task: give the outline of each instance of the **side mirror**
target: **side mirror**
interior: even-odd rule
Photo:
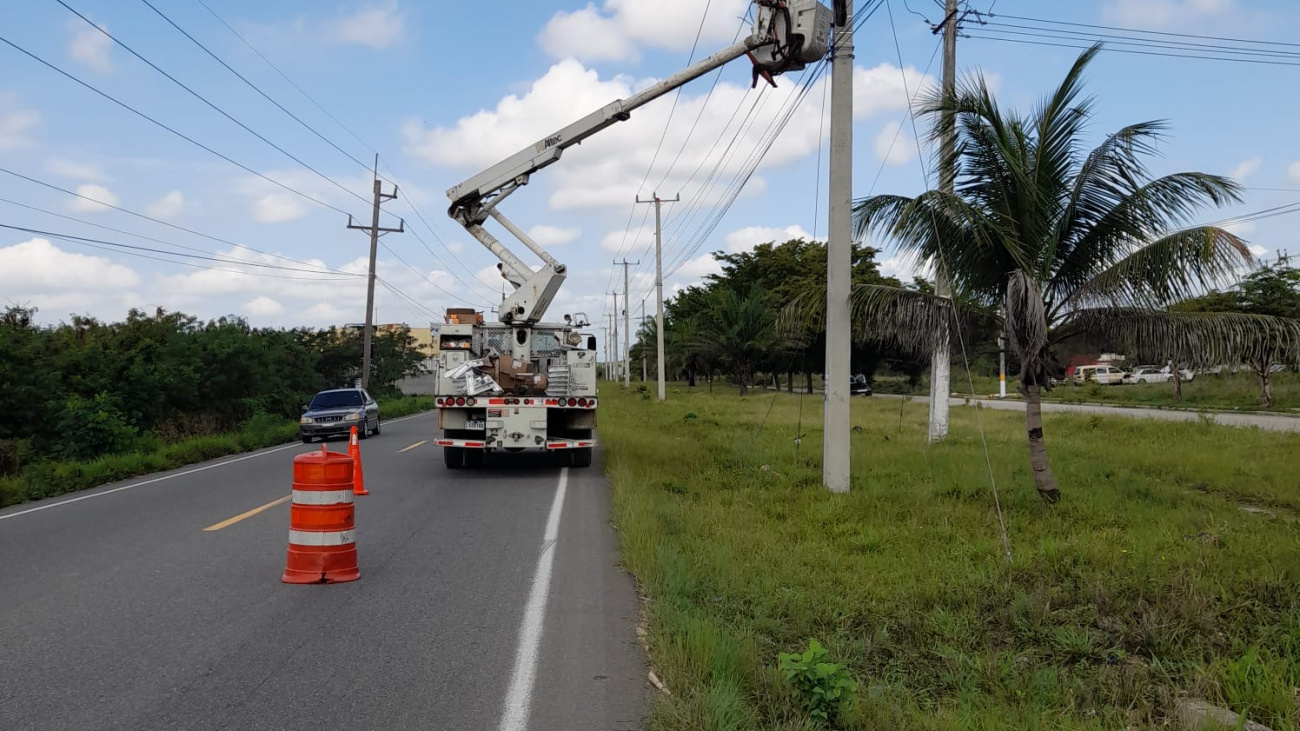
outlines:
[[[595,336],[589,336],[587,340],[587,350],[592,351],[592,352],[596,351],[596,340]]]

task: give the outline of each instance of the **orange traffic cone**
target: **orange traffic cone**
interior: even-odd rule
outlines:
[[[300,455],[295,458],[289,541],[285,571],[282,577],[283,583],[300,584],[335,583],[353,581],[360,578],[355,538],[353,495],[349,487],[353,480],[353,461],[347,455],[329,452],[323,444],[321,452]]]
[[[350,432],[349,454],[353,460],[354,464],[353,477],[353,494],[359,496],[371,494],[366,490],[365,485],[358,439],[357,427],[353,426]]]

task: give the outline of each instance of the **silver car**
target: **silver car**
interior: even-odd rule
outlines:
[[[300,423],[300,438],[303,443],[310,443],[317,437],[347,436],[353,426],[357,428],[359,439],[380,434],[380,417],[378,404],[365,390],[356,388],[323,391],[316,394],[309,405],[304,408]]]

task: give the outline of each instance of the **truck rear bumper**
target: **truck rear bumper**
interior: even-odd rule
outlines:
[[[549,451],[569,449],[579,449],[592,448],[596,446],[595,440],[575,440],[549,439],[543,446],[545,450]],[[446,447],[476,449],[487,449],[488,445],[484,440],[445,439],[438,439],[434,443],[440,447]]]

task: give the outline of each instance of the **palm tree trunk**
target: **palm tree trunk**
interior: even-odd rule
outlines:
[[[696,369],[692,366],[687,368],[688,387],[693,388],[696,386]]]
[[[1035,487],[1043,499],[1049,503],[1054,503],[1060,500],[1060,492],[1052,471],[1044,436],[1041,406],[1040,389],[1037,384],[1022,386],[1022,392],[1026,399],[1026,421],[1029,452]]]

